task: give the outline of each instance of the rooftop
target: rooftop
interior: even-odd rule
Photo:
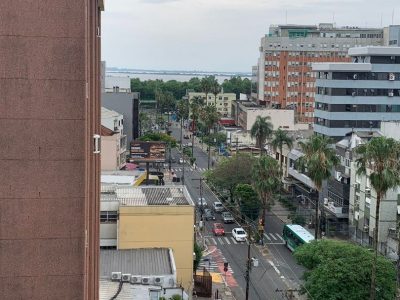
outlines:
[[[104,107],[101,107],[101,117],[102,119],[107,118],[116,118],[120,116],[121,114],[118,113],[118,112],[108,109]]]
[[[111,272],[121,272],[122,274],[141,275],[150,275],[154,276],[161,275],[173,275],[175,267],[173,261],[171,249],[161,248],[148,248],[144,249],[114,250],[100,250],[100,278],[105,279],[111,279]]]
[[[370,46],[366,46],[368,47],[358,47],[350,48],[348,52],[350,57],[351,56],[360,56],[358,55],[367,56],[400,56],[400,47]]]
[[[114,185],[106,185],[102,186],[101,201],[119,201],[121,205],[130,206],[141,206],[162,205],[166,206],[175,205],[193,206],[194,204],[185,187],[181,186],[177,187],[178,186],[144,187],[122,187]]]

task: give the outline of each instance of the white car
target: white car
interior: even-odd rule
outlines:
[[[213,208],[215,212],[221,212],[225,209],[224,208],[221,202],[218,201],[213,203]]]
[[[183,158],[180,158],[179,160],[179,164],[183,164],[184,162]]]
[[[244,241],[242,242],[246,241],[247,237],[247,233],[245,232],[243,228],[234,228],[232,231],[232,235],[235,240],[239,242]]]
[[[199,207],[204,206],[202,207],[207,207],[207,203],[204,197],[202,198],[198,198],[198,203],[197,203]]]

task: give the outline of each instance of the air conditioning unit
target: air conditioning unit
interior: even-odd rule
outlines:
[[[390,81],[394,81],[395,79],[395,74],[394,73],[390,73],[389,75],[389,79]]]
[[[393,97],[394,95],[394,93],[393,92],[389,92],[388,95],[389,97]]]
[[[359,220],[359,213],[357,210],[354,214],[354,218],[355,220]]]
[[[356,74],[354,74],[353,77],[354,80],[358,79],[358,75]]]
[[[151,278],[149,277],[142,277],[142,281],[141,282],[142,284],[146,284],[146,285],[150,284]]]
[[[122,277],[122,273],[120,272],[112,272],[111,275],[111,280],[114,281],[120,281]]]
[[[131,274],[122,274],[121,280],[123,281],[121,282],[130,282],[131,276]]]
[[[133,284],[141,284],[142,282],[142,277],[140,276],[136,276],[132,275],[130,279],[130,283]]]
[[[164,277],[154,277],[153,280],[153,284],[156,285],[162,285],[164,280]]]
[[[365,196],[367,197],[371,197],[371,189],[370,188],[366,188],[365,191]]]
[[[328,198],[324,198],[324,205],[328,205]]]

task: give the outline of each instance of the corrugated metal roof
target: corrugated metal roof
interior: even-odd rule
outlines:
[[[113,185],[101,185],[101,201],[119,201],[121,205],[130,206],[160,205],[192,205],[191,200],[186,198],[188,196],[184,194],[184,188],[172,186],[166,187],[124,187]]]
[[[173,274],[173,268],[171,264],[170,253],[169,249],[163,248],[153,248],[149,249],[141,249],[119,250],[100,250],[100,278],[107,279],[111,279],[111,272],[120,272],[133,275],[150,275],[154,276],[161,275],[169,275]]]
[[[133,285],[128,283],[124,283],[120,292],[115,299],[118,300],[145,300],[150,299],[149,292],[150,289],[158,290],[162,289],[158,286],[146,285]],[[118,290],[120,282],[115,282],[103,280],[100,280],[99,293],[99,300],[109,300],[115,295]]]

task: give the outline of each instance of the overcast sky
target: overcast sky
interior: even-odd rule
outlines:
[[[392,12],[394,8],[394,24],[400,24],[400,0],[205,0],[106,0],[105,9],[102,15],[102,59],[107,61],[107,66],[143,69],[184,70],[225,71],[239,71],[250,72],[252,65],[256,64],[260,39],[268,30],[270,24],[285,24],[287,11],[287,23],[312,24],[335,21],[338,26],[380,26],[382,21],[383,27],[392,23]]]

